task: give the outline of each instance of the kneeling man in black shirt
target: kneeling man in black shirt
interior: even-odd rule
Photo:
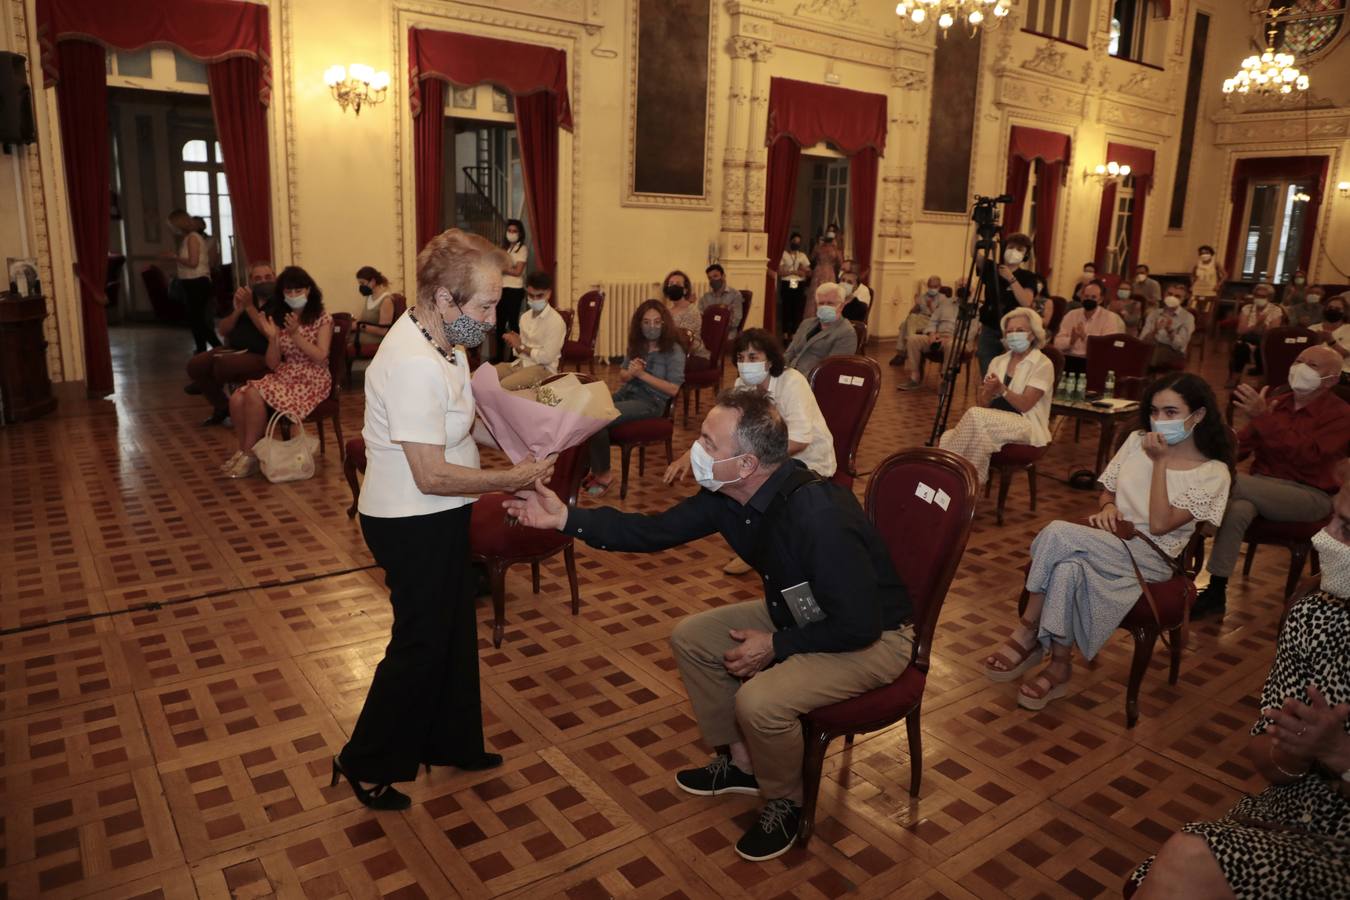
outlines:
[[[761,575],[765,599],[711,609],[683,620],[672,633],[673,651],[704,738],[719,753],[707,767],[677,773],[677,786],[690,793],[709,796],[727,793],[761,794],[766,802],[759,819],[736,844],[738,854],[755,862],[785,854],[796,837],[802,800],[803,734],[799,715],[894,681],[911,660],[913,634],[909,599],[882,540],[851,492],[819,478],[789,456],[787,428],[772,399],[754,392],[725,392],[720,395],[691,451],[691,467],[702,490],[659,515],[622,513],[612,508],[571,509],[541,483],[506,505],[527,526],[561,530],[603,550],[637,552],[662,551],[718,532]]]

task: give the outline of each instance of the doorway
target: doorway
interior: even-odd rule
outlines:
[[[1119,276],[1127,282],[1132,274],[1129,270],[1132,248],[1130,244],[1134,221],[1136,180],[1132,174],[1121,179],[1116,188],[1110,239],[1107,245],[1106,272]]]
[[[816,246],[827,228],[833,225],[837,233],[836,245],[843,258],[848,258],[847,227],[849,212],[849,184],[850,160],[842,155],[825,155],[813,150],[804,151],[798,172],[791,232],[802,232],[809,256],[814,258]]]
[[[470,87],[453,86],[447,93],[444,126],[442,222],[478,234],[499,245],[504,243],[506,222],[510,219],[524,220],[526,195],[518,135],[515,127],[514,96],[489,84]],[[533,245],[532,229],[526,227],[527,242]]]
[[[1246,208],[1249,212],[1240,243],[1241,259],[1240,279],[1244,281],[1270,282],[1277,284],[1289,281],[1300,266],[1304,242],[1310,235],[1307,226],[1309,204],[1316,186],[1312,179],[1275,178],[1271,179],[1254,179],[1247,189]]]

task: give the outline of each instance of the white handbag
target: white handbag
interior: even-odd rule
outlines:
[[[310,479],[315,473],[314,453],[318,445],[318,438],[305,432],[303,421],[293,413],[278,411],[270,419],[265,436],[254,445],[253,452],[259,462],[262,473],[272,484]],[[288,418],[297,428],[290,440],[282,440],[273,436],[277,423],[283,418]]]

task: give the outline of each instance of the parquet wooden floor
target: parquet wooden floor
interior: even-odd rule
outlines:
[[[0,432],[0,897],[550,897],[932,898],[1114,896],[1129,869],[1183,822],[1221,813],[1254,779],[1239,754],[1272,653],[1286,558],[1267,549],[1249,579],[1234,579],[1227,619],[1193,627],[1179,686],[1168,687],[1161,652],[1145,683],[1139,727],[1125,730],[1122,700],[1131,647],[1121,634],[1091,667],[1078,665],[1073,695],[1036,714],[1015,707],[1015,685],[993,685],[980,674],[979,659],[1010,632],[1019,576],[1031,537],[1044,522],[1090,510],[1093,495],[1070,491],[1061,479],[1092,460],[1097,435],[1088,427],[1076,446],[1067,427],[1041,467],[1040,509],[1029,512],[1025,479],[1014,484],[1003,528],[985,503],[942,617],[924,707],[925,778],[922,798],[907,795],[910,766],[902,729],[867,736],[828,757],[813,847],[759,866],[739,860],[731,846],[755,811],[752,798],[700,800],[673,789],[671,772],[707,758],[666,642],[674,622],[698,609],[759,596],[756,579],[723,575],[728,549],[714,538],[653,557],[578,549],[583,601],[573,618],[561,563],[546,565],[537,597],[523,568],[510,573],[506,642],[491,648],[488,604],[479,610],[485,722],[490,744],[507,758],[501,770],[472,774],[439,769],[410,786],[415,805],[406,814],[368,814],[343,786],[328,787],[329,760],[353,725],[391,624],[386,592],[355,524],[343,515],[349,497],[332,437],[314,480],[285,486],[218,478],[214,467],[231,451],[229,431],[198,426],[206,407],[181,392],[185,334],[158,328],[115,329],[119,393],[94,404],[66,391],[58,415]],[[859,457],[865,472],[893,450],[925,441],[936,405],[932,390],[898,395],[888,347],[878,348],[886,383]],[[692,488],[664,489],[655,464],[632,485],[627,508],[656,511]],[[346,433],[359,434],[363,395],[356,389],[342,398]],[[1215,377],[1222,353],[1208,354]]]

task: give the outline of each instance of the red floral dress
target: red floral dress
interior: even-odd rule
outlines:
[[[312,359],[297,345],[288,332],[283,329],[278,337],[282,360],[277,368],[261,378],[248,382],[248,386],[257,390],[268,406],[275,410],[290,412],[301,418],[306,417],[331,392],[332,382],[327,359],[319,362]],[[299,325],[298,332],[311,344],[318,345],[318,337],[325,329],[332,331],[333,318],[325,312],[313,323]]]

